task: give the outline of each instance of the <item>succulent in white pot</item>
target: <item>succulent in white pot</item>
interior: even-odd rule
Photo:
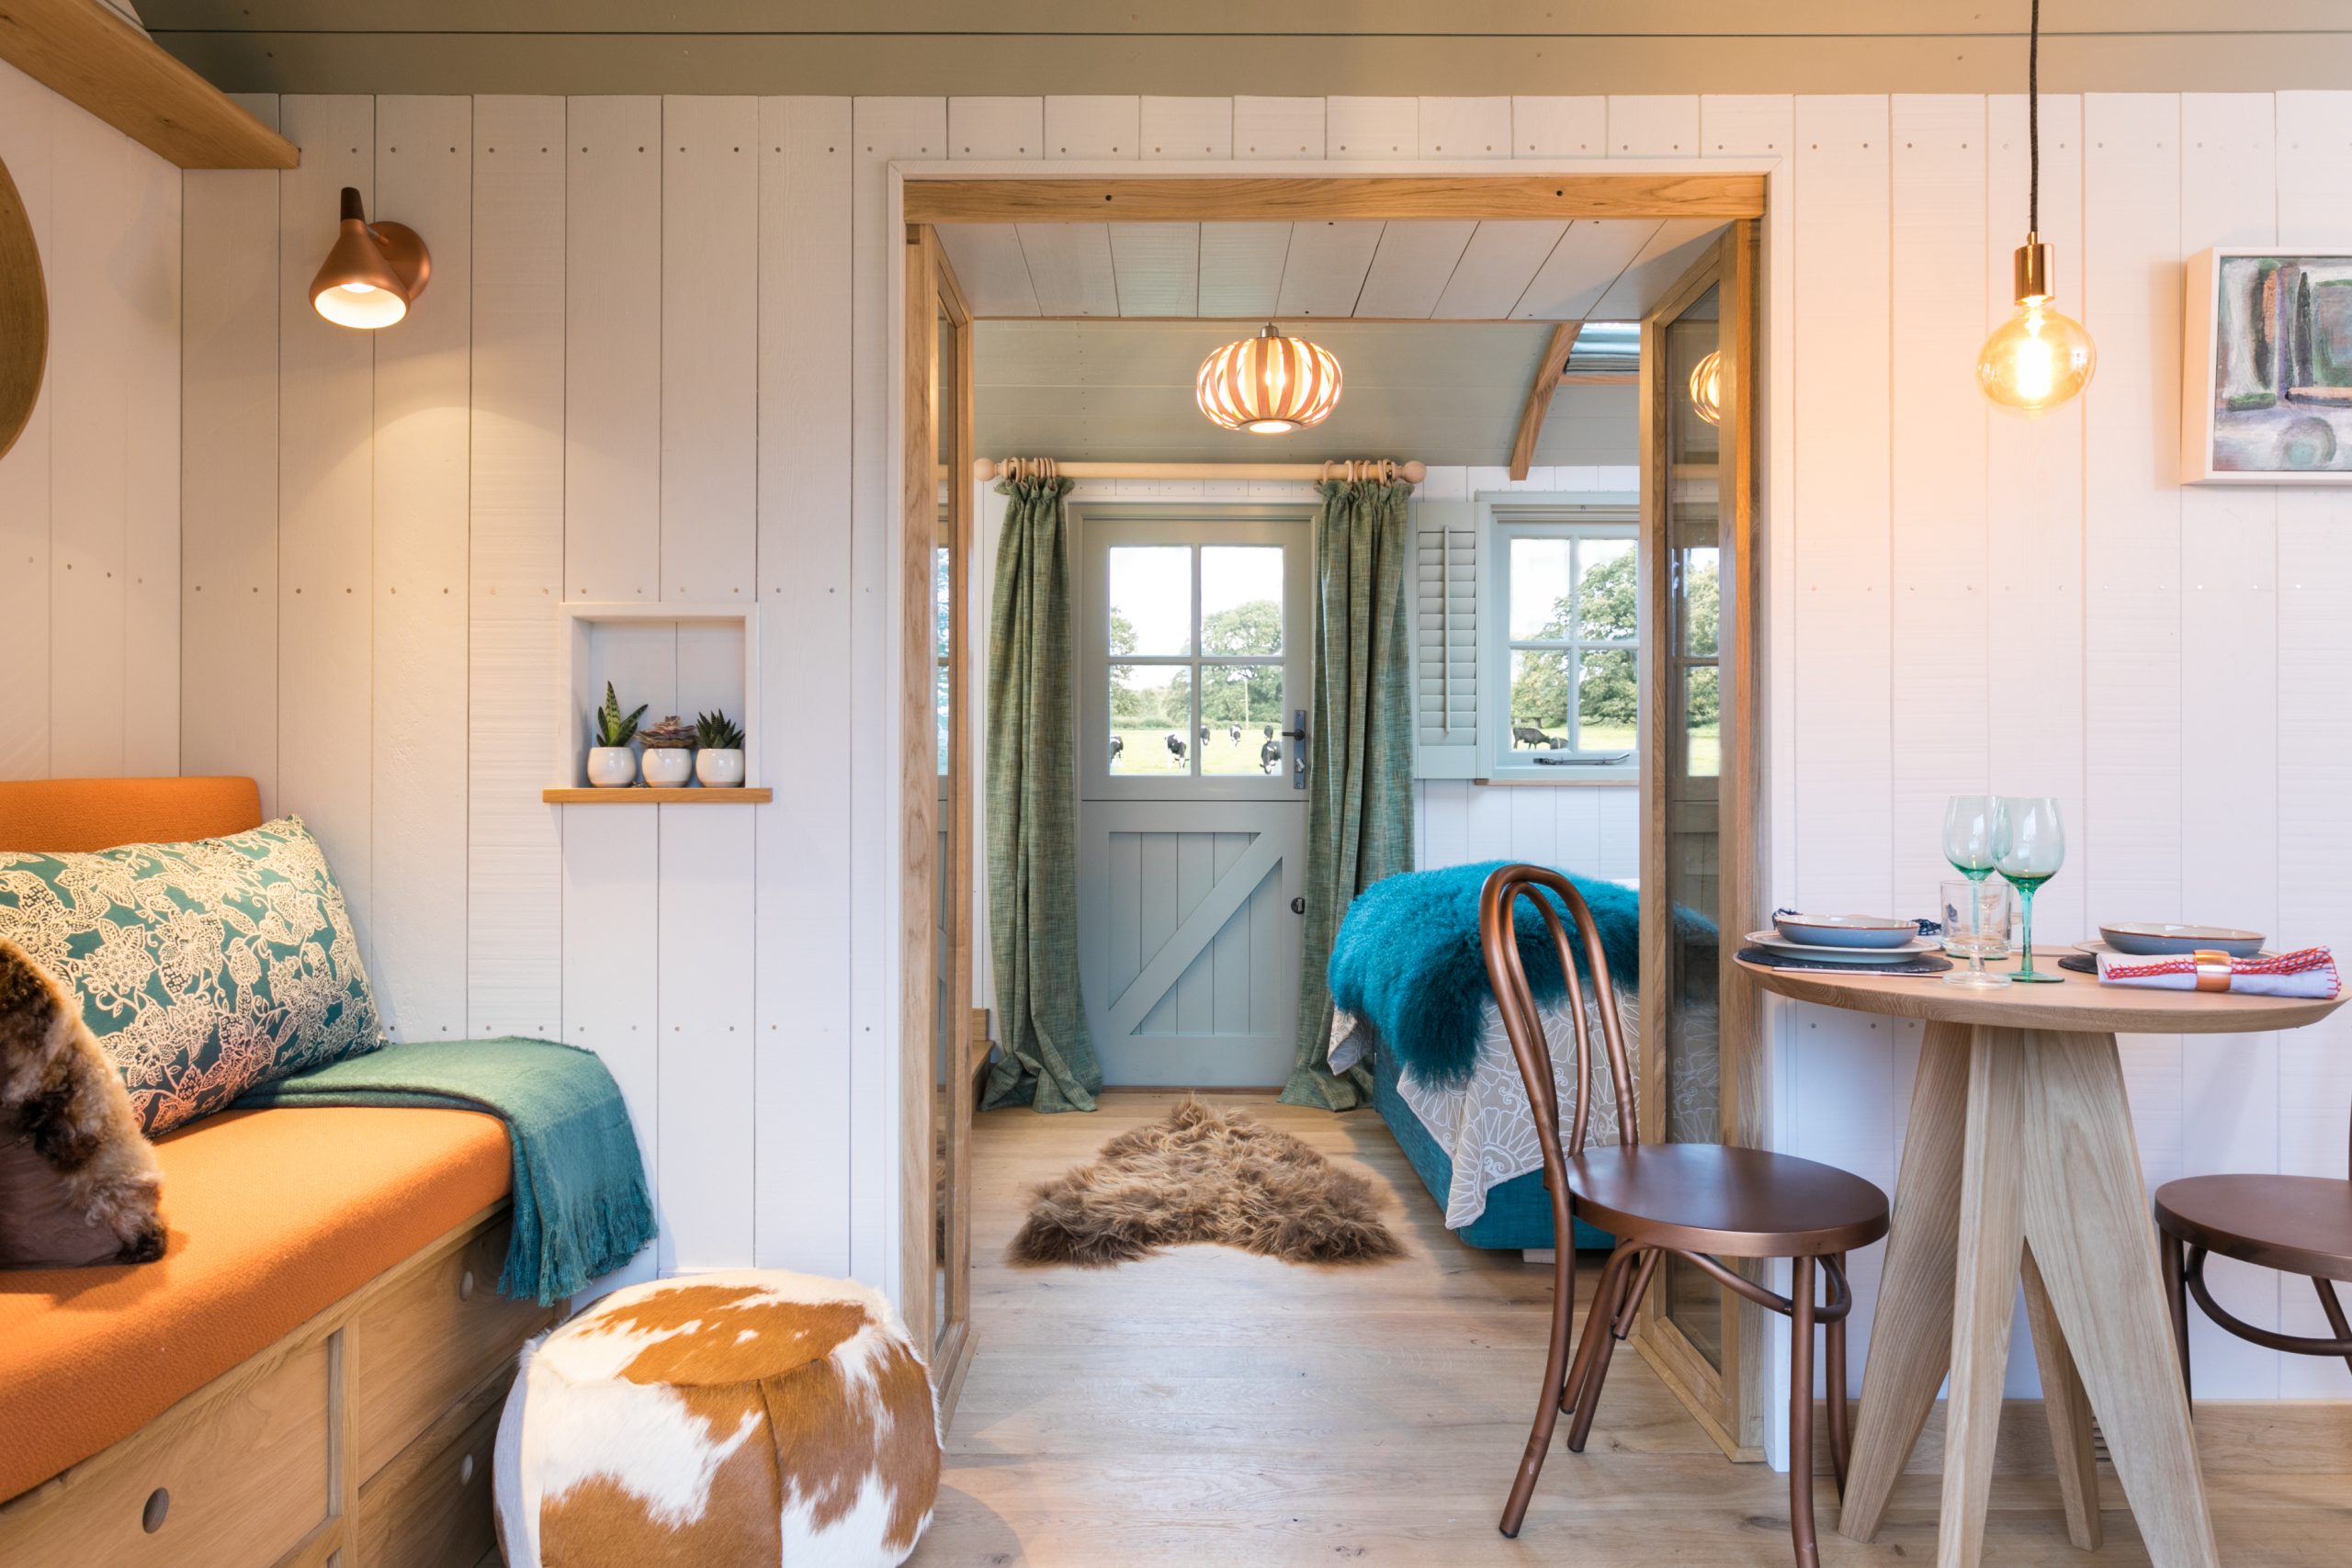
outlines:
[[[586,772],[589,784],[595,788],[628,787],[636,779],[637,762],[629,743],[637,734],[639,723],[647,706],[640,704],[634,711],[624,716],[612,684],[608,682],[603,705],[594,716],[594,738],[596,743],[588,753]]]
[[[742,728],[721,711],[698,715],[695,729],[697,750],[695,766],[695,774],[705,787],[718,788],[742,787],[745,778]]]
[[[639,730],[639,739],[642,750],[640,763],[644,784],[651,787],[683,787],[692,776],[694,731],[673,714]]]

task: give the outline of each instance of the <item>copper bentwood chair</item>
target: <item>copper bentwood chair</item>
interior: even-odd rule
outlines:
[[[2188,1307],[2190,1299],[2221,1327],[2239,1337],[2282,1353],[2344,1358],[2352,1366],[2352,1327],[2332,1281],[2352,1280],[2352,1179],[2264,1174],[2223,1174],[2182,1179],[2165,1184],[2154,1194],[2154,1208],[2159,1230],[2185,1391],[2191,1387]],[[2314,1287],[2333,1339],[2285,1335],[2243,1322],[2217,1303],[2203,1278],[2209,1253],[2307,1278]]]
[[[1739,1296],[1792,1319],[1790,1497],[1792,1530],[1800,1568],[1818,1568],[1813,1495],[1814,1328],[1823,1326],[1832,1463],[1842,1491],[1849,1455],[1844,1338],[1852,1299],[1845,1269],[1846,1254],[1884,1237],[1889,1228],[1889,1202],[1877,1187],[1843,1170],[1792,1156],[1716,1145],[1642,1143],[1623,1034],[1597,927],[1576,886],[1557,873],[1523,863],[1500,868],[1487,880],[1481,895],[1481,941],[1489,980],[1533,1110],[1558,1245],[1550,1342],[1539,1408],[1499,1527],[1505,1536],[1518,1535],[1559,1415],[1572,1416],[1566,1447],[1582,1452],[1616,1342],[1630,1334],[1639,1303],[1667,1255],[1681,1258]],[[1522,965],[1514,923],[1515,903],[1524,896],[1541,911],[1565,974],[1577,1051],[1574,1111],[1563,1123],[1545,1032]],[[1576,924],[1589,972],[1615,1097],[1619,1145],[1585,1148],[1592,1062],[1584,990],[1558,909]],[[1571,1367],[1568,1357],[1575,1290],[1574,1220],[1580,1215],[1616,1237]],[[1716,1258],[1792,1258],[1792,1294],[1786,1299],[1731,1271]],[[1815,1303],[1815,1264],[1826,1275],[1827,1301]]]

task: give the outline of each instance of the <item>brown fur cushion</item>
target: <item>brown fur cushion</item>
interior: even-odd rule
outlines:
[[[1123,1134],[1106,1145],[1094,1163],[1076,1168],[1035,1190],[1031,1213],[1009,1250],[1013,1263],[1105,1265],[1145,1257],[1174,1244],[1219,1243],[1292,1262],[1368,1263],[1397,1256],[1402,1248],[1378,1215],[1381,1195],[1373,1182],[1336,1166],[1301,1141],[1237,1112],[1220,1113],[1188,1099],[1162,1121]]]
[[[158,1213],[162,1171],[154,1151],[141,1133],[120,1075],[82,1021],[81,1010],[50,975],[6,938],[0,938],[0,1268],[67,1268],[113,1262],[145,1262],[163,1256],[165,1232]]]

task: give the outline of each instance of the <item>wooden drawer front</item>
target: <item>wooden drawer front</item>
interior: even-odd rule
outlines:
[[[213,1391],[200,1404],[176,1406],[139,1432],[0,1514],[0,1563],[56,1568],[255,1568],[277,1562],[325,1519],[329,1512],[330,1348],[323,1336]],[[144,1528],[150,1512],[158,1517],[158,1529]]]
[[[510,1223],[503,1217],[468,1243],[384,1289],[366,1303],[346,1330],[356,1474],[364,1482],[412,1444],[431,1424],[501,1363],[511,1364],[522,1342],[555,1320],[555,1310],[500,1297],[496,1289],[507,1246]]]
[[[444,1431],[437,1427],[383,1470],[360,1492],[357,1568],[467,1568],[481,1562],[495,1546],[492,1459],[503,1393],[511,1379],[502,1378],[489,1388],[492,1397],[469,1401],[467,1408],[479,1414],[443,1447]]]

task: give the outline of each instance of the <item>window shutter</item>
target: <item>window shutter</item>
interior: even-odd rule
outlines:
[[[1417,778],[1468,778],[1479,775],[1477,684],[1478,543],[1475,503],[1466,501],[1428,501],[1418,502],[1414,523],[1413,639]]]

